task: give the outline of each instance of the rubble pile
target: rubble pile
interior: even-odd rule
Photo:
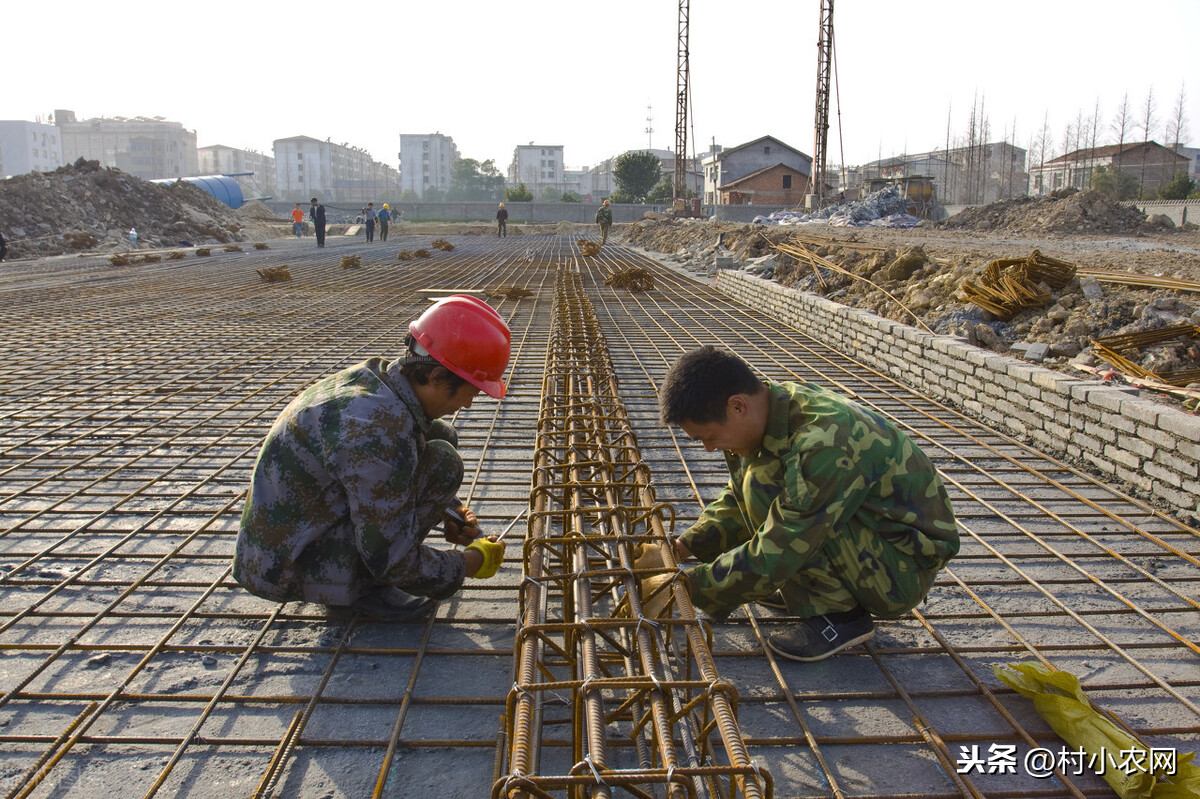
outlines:
[[[794,210],[774,212],[770,214],[755,216],[753,224],[801,225],[806,224],[825,224],[833,226],[856,227],[867,226],[901,228],[910,228],[916,226],[920,220],[909,213],[909,205],[896,186],[887,186],[857,201],[848,201],[824,207],[817,211],[809,212]]]
[[[1175,225],[1166,217],[1156,218],[1154,223],[1147,220],[1146,215],[1134,207],[1121,205],[1101,193],[1091,190],[1083,191],[1068,187],[1039,198],[1023,197],[1000,201],[988,205],[968,208],[944,221],[939,226],[954,230],[1023,232],[1028,233],[1085,233],[1136,234],[1150,228]]]
[[[1127,220],[1141,212],[1085,196],[1041,203],[1043,224],[1066,218],[1085,218],[1115,227],[1117,237],[1077,244],[1060,234],[1039,246],[1059,254],[1077,248],[1092,253],[1084,258],[1057,259],[1027,250],[1012,252],[1016,245],[969,232],[956,233],[925,226],[910,230],[863,228],[818,234],[811,228],[644,218],[622,231],[630,243],[665,254],[684,267],[712,276],[717,269],[737,269],[908,324],[923,324],[936,333],[964,337],[976,345],[1069,371],[1107,368],[1091,346],[1095,338],[1157,330],[1187,323],[1200,325],[1200,294],[1161,288],[1135,288],[1073,273],[1074,265],[1124,270],[1136,262],[1146,273],[1200,282],[1200,246],[1193,245],[1191,231],[1159,229],[1165,248],[1127,245],[1144,234],[1129,234]],[[1028,262],[1020,283],[1006,286],[1005,293],[1036,295],[1036,302],[996,314],[970,301],[964,287],[985,284],[990,265]],[[1159,374],[1200,368],[1200,345],[1174,340],[1148,346],[1127,356],[1146,370]],[[1000,209],[985,207],[976,219],[1000,216],[1017,204],[1034,208],[1039,201],[1005,201]],[[817,258],[793,257],[792,251],[806,248]],[[1086,215],[1077,217],[1072,205]],[[1178,238],[1178,246],[1164,244]]]
[[[115,169],[101,167],[98,162],[80,160],[51,172],[22,174],[0,182],[0,218],[11,258],[38,257],[74,252],[175,246],[183,242],[194,244],[217,244],[276,236],[276,226],[241,216],[201,189],[188,183],[156,184],[129,175]],[[136,230],[136,241],[132,240],[130,230]]]

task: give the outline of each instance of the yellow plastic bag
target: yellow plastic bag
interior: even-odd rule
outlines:
[[[1096,710],[1085,695],[1076,677],[1068,672],[1048,669],[1037,662],[992,666],[997,678],[1034,702],[1035,710],[1068,745],[1087,753],[1097,772],[1104,766],[1101,776],[1122,799],[1182,799],[1200,796],[1200,769],[1192,764],[1193,753],[1177,754],[1170,763],[1157,761],[1145,746]],[[1122,753],[1139,752],[1141,757],[1127,761]],[[1176,768],[1174,775],[1167,775],[1164,770],[1172,765]],[[1157,781],[1160,775],[1170,781]]]

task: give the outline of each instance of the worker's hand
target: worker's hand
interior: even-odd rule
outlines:
[[[467,506],[460,506],[453,509],[448,509],[443,515],[444,538],[448,543],[466,546],[480,536],[482,532],[478,526],[476,516]]]
[[[693,556],[693,554],[680,538],[676,538],[673,543],[676,559],[680,565]]]
[[[640,584],[640,596],[644,617],[661,618],[668,615],[667,610],[674,597],[672,584],[681,577],[679,572],[653,575],[642,580]]]
[[[467,576],[478,579],[486,579],[495,575],[504,559],[505,545],[502,541],[496,541],[491,538],[479,537],[469,544],[464,553]]]

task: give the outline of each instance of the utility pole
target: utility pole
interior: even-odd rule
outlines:
[[[689,82],[689,0],[679,0],[677,51],[677,91],[674,166],[674,198],[686,198],[687,184],[687,125]]]
[[[833,24],[834,0],[821,0],[820,27],[820,36],[818,44],[818,54],[814,143],[814,155],[812,171],[812,190],[809,197],[809,206],[814,208],[819,207],[823,198],[827,157],[832,54],[833,50],[834,32]]]
[[[644,131],[648,137],[648,151],[652,149],[652,135],[654,131],[652,124],[652,107],[649,103],[647,106],[647,114],[646,121],[647,125]]]

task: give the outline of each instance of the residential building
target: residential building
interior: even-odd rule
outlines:
[[[288,202],[306,202],[315,195],[324,203],[364,204],[398,199],[400,192],[400,173],[392,167],[374,160],[366,150],[345,143],[335,144],[305,136],[298,136],[277,140],[273,143],[276,177],[276,199]]]
[[[753,172],[741,178],[723,183],[719,188],[720,204],[727,205],[765,205],[798,206],[804,203],[804,197],[808,192],[810,176],[801,173],[797,170],[780,163]]]
[[[1188,174],[1200,187],[1200,148],[1187,147],[1182,145],[1178,145],[1175,151],[1189,160]]]
[[[1172,181],[1179,172],[1187,170],[1190,165],[1189,158],[1153,141],[1145,141],[1080,149],[1030,168],[1029,194],[1040,196],[1068,186],[1082,189],[1090,186],[1092,177],[1099,167],[1118,170],[1135,178],[1140,186],[1138,197],[1153,198],[1160,187]]]
[[[1025,170],[1026,150],[1004,141],[973,146],[906,154],[866,163],[850,170],[845,184],[838,187],[849,196],[865,195],[882,180],[893,182],[915,177],[933,177],[936,202],[949,205],[978,205],[1024,195],[1028,182],[1028,174]]]
[[[536,145],[531,142],[529,145],[519,145],[514,150],[513,159],[508,168],[507,183],[511,188],[523,183],[537,201],[548,191],[560,195],[565,191],[564,171],[565,167],[563,158],[564,150],[563,145]]]
[[[772,167],[783,166],[793,175],[792,184],[786,191],[783,187],[784,170],[769,174],[778,179],[779,187],[762,187],[764,191],[778,192],[793,191],[797,176],[803,179],[805,194],[812,175],[812,157],[805,154],[771,136],[765,136],[732,148],[723,148],[714,144],[708,155],[702,159],[704,182],[703,201],[707,204],[716,204],[722,202],[722,189],[754,173],[760,173]],[[742,202],[749,204],[777,204],[756,202],[752,195],[742,192]],[[747,190],[753,187],[743,186]]]
[[[41,172],[53,171],[64,164],[59,130],[55,126],[38,122],[13,120],[0,122],[0,177],[7,177],[36,171]]]
[[[429,134],[400,134],[400,150],[399,154],[401,189],[402,193],[413,192],[418,198],[424,198],[427,191],[446,193],[451,186],[453,163],[461,157],[452,138],[439,133]]]
[[[98,161],[102,166],[114,167],[131,175],[148,180],[192,176],[198,174],[198,157],[195,131],[184,128],[181,123],[166,120],[162,117],[110,118],[97,118],[78,121],[74,112],[69,110],[55,110],[54,122],[60,133],[63,159],[69,163],[81,158]]]
[[[219,145],[212,145],[198,148],[198,170],[201,175],[225,175],[233,177],[241,187],[245,199],[256,199],[274,197],[276,189],[275,158],[252,150],[245,150]]]

